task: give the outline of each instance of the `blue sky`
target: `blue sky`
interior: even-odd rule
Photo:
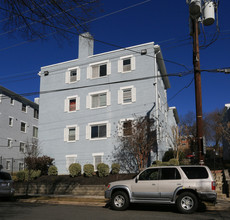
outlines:
[[[193,68],[192,57],[192,39],[189,35],[189,17],[188,6],[185,0],[166,0],[162,1],[156,0],[103,0],[101,5],[103,12],[98,11],[95,17],[97,20],[90,22],[90,31],[96,40],[100,40],[109,43],[114,44],[120,47],[126,47],[153,41],[161,46],[168,74],[183,72]],[[78,58],[78,36],[72,36],[72,42],[65,41],[57,42],[51,35],[46,41],[36,40],[31,42],[27,42],[16,34],[12,35],[5,34],[2,29],[0,32],[0,58],[1,62],[0,79],[0,84],[5,87],[17,93],[21,94],[35,92],[39,92],[39,78],[36,74],[40,71],[40,67]],[[200,49],[200,55],[201,69],[216,69],[226,67],[230,67],[229,50],[230,52],[230,0],[220,1],[219,10],[219,17],[218,21],[220,32],[218,39],[205,49]],[[203,112],[209,112],[219,108],[223,108],[226,103],[230,103],[230,74],[202,72],[202,94]],[[171,87],[168,91],[169,106],[176,106],[179,115],[183,115],[190,111],[195,111],[195,98],[194,81],[188,88],[184,88],[193,80],[193,73],[183,77],[169,77]],[[206,38],[206,43],[209,43],[216,32],[216,23],[208,27],[204,27],[204,31]],[[99,53],[112,50],[119,48],[96,42],[95,43],[95,53]],[[200,45],[204,44],[204,33],[200,34]],[[33,101],[34,96],[26,96]],[[0,26],[5,22],[1,21]],[[175,62],[181,65],[172,64]],[[176,93],[183,89],[179,94]]]

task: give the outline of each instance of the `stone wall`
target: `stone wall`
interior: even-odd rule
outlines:
[[[48,195],[46,194],[55,195],[65,195],[86,196],[104,196],[105,186],[103,185],[89,185],[69,184],[64,184],[62,183],[54,185],[52,184],[42,184],[30,183],[30,184],[14,182],[15,194],[18,195],[25,195],[28,187],[28,194],[33,194]]]

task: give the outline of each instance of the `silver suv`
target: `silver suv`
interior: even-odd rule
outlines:
[[[1,172],[0,170],[0,197],[10,197],[14,195],[14,191],[15,191],[13,187],[13,181],[10,174],[6,172]]]
[[[180,212],[188,214],[196,211],[198,206],[199,201],[206,201],[215,202],[217,197],[215,190],[215,182],[211,172],[208,167],[204,166],[168,166],[166,167],[154,167],[148,168],[135,177],[134,179],[121,181],[111,182],[105,192],[105,198],[110,199],[111,208],[115,210],[123,210],[127,209],[130,203],[144,203],[167,204],[175,204]]]

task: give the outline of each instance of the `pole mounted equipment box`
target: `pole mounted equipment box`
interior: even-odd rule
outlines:
[[[215,10],[214,3],[212,1],[208,1],[204,3],[203,10],[203,24],[206,26],[212,25],[214,23],[215,19]]]
[[[194,18],[196,18],[200,17],[201,13],[201,0],[187,0],[188,5],[189,3],[189,8],[190,16]]]

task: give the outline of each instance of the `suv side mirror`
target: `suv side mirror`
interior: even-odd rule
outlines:
[[[139,182],[138,181],[138,177],[135,178],[135,183]]]

